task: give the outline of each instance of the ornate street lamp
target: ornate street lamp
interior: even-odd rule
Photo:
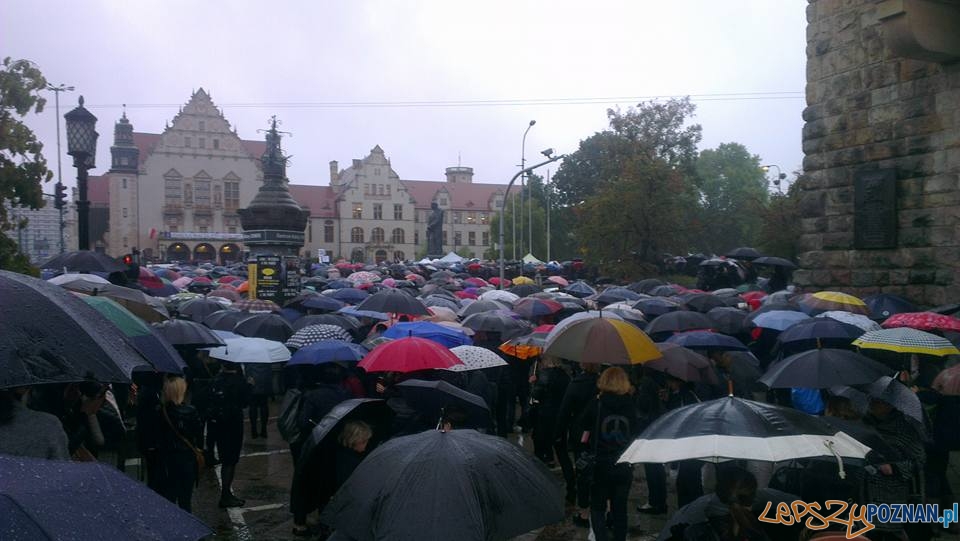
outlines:
[[[77,203],[78,213],[78,249],[83,250],[89,250],[89,207],[90,203],[87,197],[88,170],[95,167],[96,146],[98,135],[95,129],[97,118],[84,107],[84,97],[79,96],[79,106],[64,115],[66,122],[66,131],[68,143],[68,154],[73,157],[74,165],[77,169],[79,199]]]

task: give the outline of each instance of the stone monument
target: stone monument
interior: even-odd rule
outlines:
[[[433,259],[441,258],[445,255],[443,251],[443,232],[444,212],[434,200],[431,205],[431,213],[428,219],[426,234],[427,238],[427,257]]]

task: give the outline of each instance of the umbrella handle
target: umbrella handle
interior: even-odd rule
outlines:
[[[838,466],[838,475],[841,480],[846,479],[846,474],[844,468],[843,462],[841,457],[834,447],[834,442],[830,440],[825,440],[824,444],[828,449],[832,453],[836,459]]]
[[[727,381],[728,395],[728,396],[733,397],[734,395],[734,386],[732,378],[728,377]]]

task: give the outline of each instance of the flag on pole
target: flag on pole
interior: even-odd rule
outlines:
[[[157,235],[158,232],[156,228],[151,228],[149,231],[149,238],[152,239],[156,239]]]

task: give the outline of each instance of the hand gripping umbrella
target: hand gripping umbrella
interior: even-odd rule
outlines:
[[[564,519],[563,498],[559,482],[549,470],[526,451],[502,438],[482,434],[472,430],[455,430],[448,432],[429,430],[421,433],[389,440],[371,453],[358,467],[329,503],[321,517],[322,521],[357,541],[389,539],[455,539],[459,541],[505,540]]]

